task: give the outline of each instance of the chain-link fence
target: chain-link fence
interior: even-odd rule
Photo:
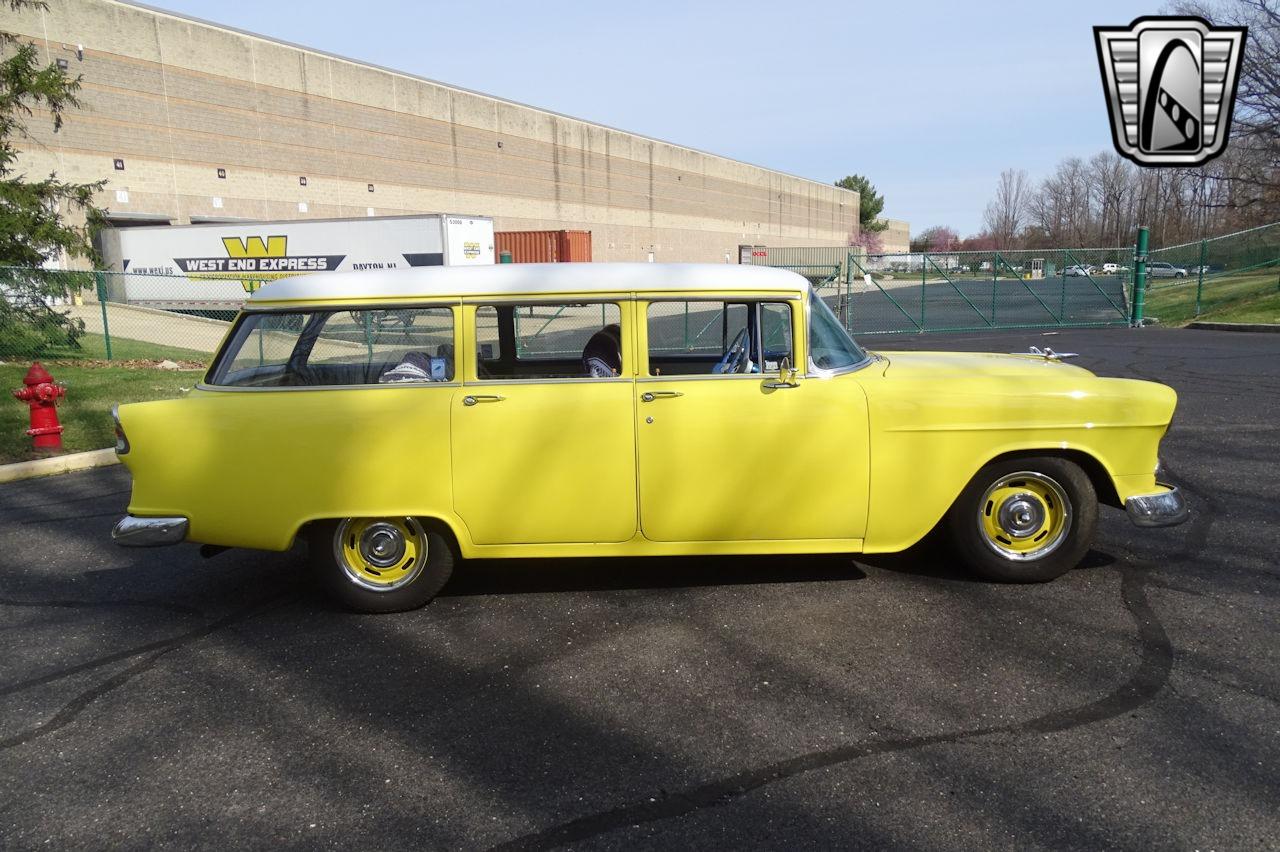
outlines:
[[[184,366],[207,364],[247,295],[266,283],[261,280],[192,278],[127,273],[0,267],[0,359],[38,357],[48,360],[105,361],[116,362],[169,360]],[[197,283],[201,299],[187,298]],[[65,314],[69,323],[57,317]]]
[[[1134,253],[1133,247],[1012,251],[867,254],[858,249],[819,247],[815,248],[772,248],[752,260],[756,264],[789,269],[804,275],[835,310],[850,331],[856,334],[1077,326],[1123,325],[1129,322]]]
[[[1149,251],[1146,317],[1164,324],[1177,324],[1215,311],[1229,304],[1245,303],[1280,291],[1280,222],[1210,239]]]
[[[773,248],[755,254],[753,263],[789,269],[806,276],[854,334],[1121,325],[1133,322],[1134,246],[1112,248],[870,254],[851,247]],[[0,267],[0,358],[124,362],[169,360],[188,368],[208,363],[245,297],[268,281],[236,277],[178,276]],[[1174,325],[1228,305],[1274,294],[1280,288],[1280,223],[1149,252],[1146,318]],[[535,332],[540,326],[531,317],[526,325]],[[70,315],[71,330],[58,314]]]

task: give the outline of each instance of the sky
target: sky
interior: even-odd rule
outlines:
[[[436,2],[394,0],[282,2],[278,0],[150,0],[154,6],[824,182],[855,173],[867,175],[886,199],[884,216],[910,221],[912,234],[941,223],[965,235],[977,232],[1001,169],[1020,168],[1039,181],[1065,156],[1088,156],[1113,148],[1092,33],[1093,25],[1127,25],[1139,15],[1160,13],[1162,4],[1123,0],[1019,3],[973,2],[689,2]]]

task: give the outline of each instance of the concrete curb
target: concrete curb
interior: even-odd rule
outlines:
[[[1197,321],[1189,324],[1185,328],[1196,330],[1233,331],[1242,332],[1280,333],[1280,324],[1250,323],[1208,322]]]
[[[0,483],[12,482],[21,480],[95,468],[120,463],[113,448],[99,450],[52,457],[10,464],[0,465]]]

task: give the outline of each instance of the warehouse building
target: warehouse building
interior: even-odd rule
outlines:
[[[880,232],[881,238],[881,251],[886,254],[901,254],[910,252],[910,238],[909,225],[906,221],[890,219],[881,219],[880,221],[886,224],[886,228]]]
[[[858,194],[825,184],[179,15],[116,0],[49,0],[47,11],[0,10],[0,27],[39,44],[72,75],[83,75],[85,109],[72,114],[59,134],[37,119],[19,166],[31,176],[50,173],[78,182],[108,180],[100,200],[114,226],[394,215],[445,211],[493,217],[497,230],[571,229],[592,232],[593,260],[737,261],[739,245],[846,245],[857,230]]]

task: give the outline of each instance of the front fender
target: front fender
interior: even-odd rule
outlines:
[[[1059,385],[1029,391],[1022,382],[993,377],[971,382],[894,382],[885,378],[869,386],[871,459],[869,513],[865,542],[866,552],[900,551],[919,541],[938,523],[976,473],[993,460],[1012,453],[1054,455],[1081,453],[1095,461],[1112,483],[1121,506],[1127,498],[1153,490],[1159,445],[1176,405],[1176,394],[1164,385],[1133,380],[1064,375]]]

